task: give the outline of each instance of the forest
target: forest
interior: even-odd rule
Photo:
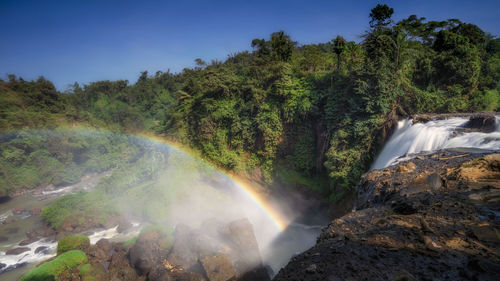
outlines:
[[[84,126],[122,133],[147,132],[187,146],[218,167],[270,186],[279,183],[289,186],[304,186],[324,194],[333,203],[353,190],[363,173],[367,171],[398,116],[410,116],[420,113],[500,111],[500,38],[481,30],[478,26],[455,19],[433,21],[414,15],[397,22],[392,20],[394,10],[386,5],[378,5],[370,12],[369,27],[358,42],[348,42],[340,35],[333,35],[331,41],[319,44],[300,44],[284,31],[273,32],[268,38],[257,38],[249,42],[253,50],[231,54],[223,61],[215,60],[208,62],[196,58],[196,66],[176,73],[158,71],[154,74],[143,71],[134,84],[127,80],[94,82],[84,85],[75,84],[62,92],[57,90],[51,82],[42,77],[30,82],[10,74],[0,82],[0,196],[19,188],[32,188],[41,184],[63,184],[77,181],[82,174],[92,171],[102,171],[138,152],[125,145],[114,145],[116,140],[72,139],[62,134],[49,143],[26,138],[26,130],[36,128],[48,129]],[[107,165],[93,163],[93,159],[107,156]],[[95,152],[79,152],[81,147],[96,147]],[[51,168],[40,172],[40,164]]]

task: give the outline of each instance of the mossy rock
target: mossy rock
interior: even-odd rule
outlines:
[[[88,237],[83,235],[69,235],[71,236],[66,236],[62,238],[58,241],[57,252],[58,255],[62,253],[66,252],[70,250],[83,250],[87,249],[90,245],[90,241]]]
[[[75,267],[88,261],[85,253],[79,250],[70,250],[60,255],[53,260],[45,263],[41,265],[29,272],[21,278],[21,281],[42,281],[57,280],[60,275],[66,270],[70,270]]]
[[[81,278],[82,281],[96,281],[105,280],[105,274],[106,272],[103,266],[99,264],[100,265],[94,264],[85,264],[79,267],[79,274]]]

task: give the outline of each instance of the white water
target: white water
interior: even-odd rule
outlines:
[[[499,118],[497,115],[496,120],[497,127],[495,131],[491,133],[469,132],[457,132],[456,129],[464,125],[470,118],[459,117],[441,120],[430,121],[424,124],[420,123],[414,124],[412,120],[406,119],[398,122],[398,128],[388,141],[370,169],[377,169],[384,168],[397,163],[401,161],[413,158],[417,154],[423,152],[433,152],[441,149],[454,148],[473,148],[489,150],[495,150],[500,149],[500,133]]]
[[[58,242],[43,238],[28,245],[21,246],[17,243],[10,245],[4,245],[4,247],[9,246],[13,248],[24,247],[30,248],[30,250],[17,255],[8,255],[4,252],[0,250],[0,262],[6,265],[0,272],[12,269],[25,264],[29,264],[43,261],[52,257],[56,256],[56,251]],[[125,233],[120,233],[117,231],[118,225],[112,228],[94,232],[93,234],[88,236],[91,244],[93,245],[101,239],[114,239],[123,241],[136,235],[140,232],[141,226],[137,223],[132,223],[132,228]],[[35,252],[38,247],[46,247],[43,251]]]

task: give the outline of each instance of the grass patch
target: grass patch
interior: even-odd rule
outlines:
[[[40,281],[57,280],[59,276],[67,269],[71,269],[79,265],[87,262],[87,258],[84,252],[77,250],[71,250],[60,255],[55,259],[49,262],[43,264],[34,269],[21,278],[21,281]]]
[[[88,237],[83,235],[69,235],[71,236],[66,236],[60,239],[58,243],[57,249],[57,253],[58,255],[65,252],[72,250],[78,249],[81,250],[86,248],[90,246],[90,241]]]

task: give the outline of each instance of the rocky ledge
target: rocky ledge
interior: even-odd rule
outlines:
[[[364,175],[358,187],[359,192],[357,210],[331,222],[322,232],[315,246],[291,260],[289,264],[278,273],[274,280],[460,280],[497,280],[500,275],[500,153],[476,154],[446,151],[418,157],[389,168],[372,171]]]
[[[59,240],[57,250],[58,255],[25,275],[23,281],[40,280],[94,281],[119,280],[168,281],[172,280],[199,281],[263,281],[270,280],[268,268],[263,266],[258,246],[251,223],[245,218],[227,223],[222,223],[214,219],[205,221],[198,229],[192,229],[184,225],[177,225],[174,231],[166,227],[154,226],[144,228],[138,236],[124,243],[112,243],[105,239],[101,239],[94,245],[90,245],[88,237],[82,236],[67,236]],[[61,271],[56,268],[57,264],[71,262],[63,255],[67,251],[72,251],[69,255],[79,254],[83,256],[82,261],[71,266],[65,266]]]

